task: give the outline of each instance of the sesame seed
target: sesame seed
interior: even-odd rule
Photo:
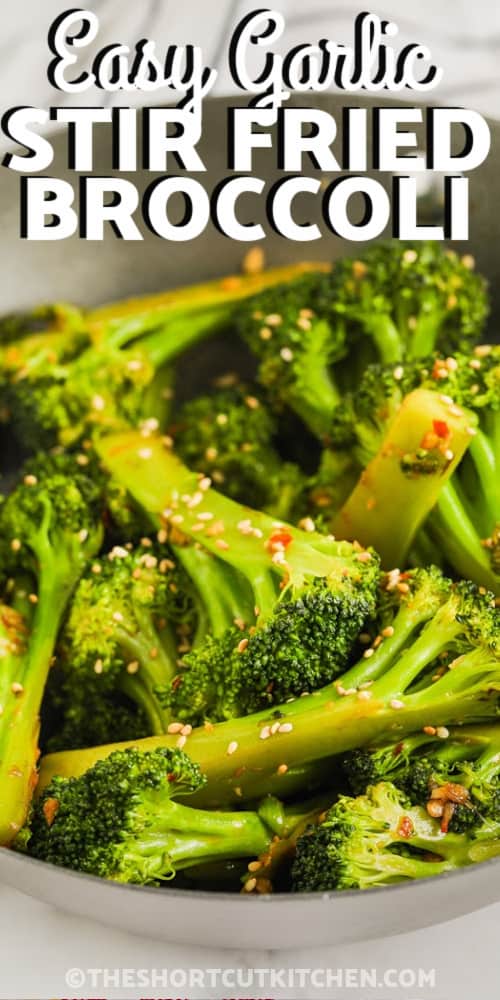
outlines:
[[[366,649],[363,654],[363,658],[367,659],[374,655],[375,651],[373,647],[369,647],[371,648]]]
[[[237,648],[238,653],[240,653],[244,652],[248,645],[249,640],[245,637],[239,641]]]
[[[270,726],[266,726],[261,729],[259,736],[260,739],[265,740],[263,739],[268,739],[270,735]]]
[[[95,661],[94,667],[94,671],[97,675],[102,674],[103,670],[103,662],[100,658]]]
[[[157,532],[157,541],[162,545],[166,543],[168,538],[168,534],[166,530],[163,528]]]
[[[449,730],[444,726],[439,726],[436,730],[436,735],[441,739],[447,739],[449,736]]]
[[[280,351],[280,355],[283,361],[287,362],[291,362],[294,356],[293,351],[287,347],[283,347]]]
[[[363,563],[370,561],[372,557],[370,552],[366,551],[365,551],[358,553],[356,556],[357,561],[359,561]]]
[[[388,626],[383,629],[381,633],[384,638],[388,638],[393,636],[395,631],[393,626]]]
[[[21,541],[18,539],[13,539],[10,544],[11,550],[15,552],[18,552],[21,548]]]
[[[78,537],[78,541],[82,544],[88,539],[89,533],[87,529],[81,529],[77,536]]]
[[[216,422],[219,426],[223,426],[227,425],[228,421],[228,417],[225,413],[221,413],[216,416]]]
[[[202,477],[200,481],[199,482],[199,488],[204,492],[208,490],[211,486],[211,481],[210,477]]]
[[[426,735],[435,736],[436,734],[436,728],[432,726],[425,726],[424,728],[423,726],[423,731]]]
[[[449,407],[449,411],[450,415],[456,416],[459,417],[463,415],[463,410],[458,407],[459,406],[453,405]]]
[[[283,775],[287,773],[288,769],[288,765],[286,764],[282,764],[278,766],[277,771],[278,775]]]
[[[116,558],[123,559],[128,558],[128,552],[126,548],[117,545],[113,547],[113,548],[109,554],[109,559],[112,560]]]
[[[234,789],[235,795],[240,798],[243,797],[243,793],[241,787],[237,786]]]
[[[249,893],[251,892],[256,888],[257,884],[257,880],[255,877],[250,879],[245,883],[244,887],[244,891]]]
[[[249,409],[254,410],[258,409],[260,406],[259,400],[253,396],[247,396],[245,399],[245,403]]]
[[[198,520],[204,522],[205,522],[209,521],[213,519],[214,515],[212,512],[201,512],[196,515]]]
[[[440,394],[439,398],[445,404],[450,406],[454,405],[454,401],[452,397],[449,396],[444,394]]]
[[[103,411],[106,405],[105,400],[102,396],[98,395],[94,395],[91,402],[92,409],[99,411]]]
[[[464,267],[469,270],[473,270],[475,266],[475,259],[471,254],[467,254],[461,257],[461,261]]]
[[[291,723],[282,723],[284,724],[280,724],[278,732],[281,734],[285,734],[291,732],[293,729],[293,724]]]
[[[183,748],[186,744],[187,740],[186,736],[181,734],[178,739],[176,743],[176,745],[179,749],[183,749]]]
[[[273,327],[279,326],[282,322],[282,316],[276,312],[265,317],[264,322],[269,326]]]
[[[136,674],[139,670],[140,665],[138,661],[130,661],[132,662],[128,663],[126,669],[128,674],[132,675]]]
[[[393,375],[394,379],[398,381],[402,379],[404,375],[404,370],[403,366],[396,366],[396,367],[393,371]]]
[[[177,525],[182,524],[184,520],[184,518],[182,514],[175,514],[170,519],[172,524]]]
[[[450,462],[453,460],[454,456],[454,452],[450,449],[446,449],[444,453],[444,456],[446,460]]]
[[[417,252],[413,249],[408,249],[403,252],[402,259],[405,263],[411,264],[416,262],[418,256]]]
[[[183,728],[183,723],[179,722],[174,722],[169,724],[167,732],[172,735],[177,734],[181,732]]]
[[[34,593],[30,593],[28,599],[31,604],[36,605],[38,602],[38,596]]]
[[[227,755],[232,755],[237,751],[238,747],[238,743],[235,741],[231,741],[228,746],[227,751]]]
[[[195,493],[187,504],[190,509],[194,508],[202,502],[204,498],[203,492],[197,491]]]
[[[279,731],[280,727],[280,722],[278,721],[271,725],[270,730],[271,735],[274,735]]]
[[[38,481],[36,476],[31,474],[29,474],[25,476],[23,481],[26,486],[32,486],[36,485]]]
[[[248,250],[243,259],[242,265],[242,269],[245,274],[257,274],[263,271],[265,264],[265,257],[263,247],[257,246]]]
[[[184,724],[181,730],[181,735],[184,736],[188,737],[187,736],[191,735],[193,729],[192,725],[188,724]]]
[[[299,521],[299,527],[306,532],[311,533],[315,531],[315,523],[311,517],[308,516],[303,518]]]
[[[372,696],[372,692],[368,690],[364,689],[359,691],[357,696],[358,700],[362,701],[366,701],[370,699]]]
[[[11,686],[11,690],[15,695],[19,695],[23,693],[24,692],[24,688],[22,684],[18,682],[13,682]]]
[[[267,341],[271,339],[272,337],[272,330],[268,327],[262,327],[259,332],[259,336],[263,341]]]
[[[474,370],[479,370],[481,367],[481,361],[478,359],[471,359],[469,363],[469,367]]]
[[[92,566],[91,570],[94,575],[98,575],[102,572],[102,568],[100,564],[96,563]]]
[[[395,710],[399,710],[403,708],[404,708],[404,704],[401,700],[397,699],[392,699],[390,703],[390,707]]]
[[[215,544],[221,551],[225,551],[229,550],[229,544],[224,540],[220,538],[217,538]]]
[[[404,594],[409,593],[410,589],[409,585],[404,582],[400,582],[396,584],[396,586],[399,592]]]
[[[122,623],[124,619],[124,618],[123,614],[121,612],[117,611],[118,612],[114,612],[112,616],[113,620],[117,623]]]
[[[259,870],[262,866],[260,861],[258,860],[254,860],[256,861],[251,861],[248,865],[248,871],[251,872],[255,872]]]
[[[311,320],[305,317],[300,317],[297,321],[297,327],[302,330],[308,332],[311,328]]]
[[[79,454],[76,456],[76,460],[77,464],[81,467],[86,467],[89,463],[89,457],[83,454]]]

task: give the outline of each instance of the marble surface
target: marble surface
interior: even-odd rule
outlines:
[[[302,953],[247,952],[229,953],[203,949],[201,940],[188,949],[160,944],[102,927],[96,923],[70,917],[6,888],[0,888],[0,1000],[12,1000],[74,995],[64,976],[69,968],[278,968],[391,969],[436,968],[435,989],[403,988],[324,990],[313,995],[364,1000],[468,1000],[479,992],[483,1000],[498,998],[500,905],[440,927],[389,940]],[[419,0],[386,0],[369,8],[398,22],[402,40],[419,40],[431,46],[435,61],[445,67],[444,81],[436,97],[447,103],[468,105],[495,117],[500,116],[500,6],[489,0]],[[230,29],[244,12],[260,5],[250,0],[143,0],[139,4],[127,0],[90,0],[85,4],[100,15],[99,47],[117,40],[133,43],[146,35],[161,43],[190,41],[203,45],[207,62],[219,70],[217,93],[229,92],[226,45]],[[48,53],[43,40],[52,18],[71,5],[57,0],[19,0],[16,4],[3,1],[0,34],[0,112],[13,105],[62,103],[46,82]],[[268,5],[287,13],[287,46],[325,36],[348,43],[352,37],[352,17],[364,6],[356,0],[276,0]],[[75,992],[111,998],[141,996],[141,992],[110,987],[96,992],[87,987]],[[313,997],[310,988],[296,989],[291,993],[276,991],[266,996]],[[193,990],[181,995],[222,997],[223,993]],[[119,97],[100,95],[108,103],[119,103]],[[99,95],[92,94],[92,103],[98,103]]]

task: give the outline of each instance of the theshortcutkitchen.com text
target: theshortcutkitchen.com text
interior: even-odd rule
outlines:
[[[469,174],[484,162],[491,146],[488,124],[478,112],[461,108],[392,106],[387,98],[409,90],[426,99],[444,76],[426,45],[417,43],[398,46],[398,26],[371,13],[360,13],[354,20],[351,46],[327,38],[301,44],[281,55],[275,47],[286,35],[285,18],[274,10],[253,11],[240,21],[228,42],[227,58],[232,79],[247,104],[227,107],[227,174],[206,189],[207,165],[201,152],[204,102],[217,82],[217,72],[205,64],[201,48],[140,39],[133,48],[123,44],[107,45],[86,63],[86,51],[98,40],[100,24],[96,13],[83,9],[64,12],[49,28],[47,74],[54,89],[72,95],[104,91],[126,93],[141,91],[173,106],[11,108],[2,118],[2,131],[18,148],[5,155],[2,166],[20,174],[20,236],[29,240],[62,240],[77,234],[81,239],[101,241],[109,227],[122,240],[142,240],[147,229],[168,242],[195,240],[211,224],[231,240],[255,243],[265,239],[270,229],[289,240],[310,243],[329,233],[354,242],[372,240],[389,231],[399,239],[467,240],[469,233]],[[423,171],[438,173],[442,184],[442,218],[429,226],[419,219],[418,178]],[[353,94],[352,103],[333,113],[308,100],[305,107],[289,103],[292,95],[319,93],[333,89]],[[51,121],[65,130],[67,167],[76,174],[74,181],[49,175],[55,156],[53,143],[45,131]],[[95,175],[94,140],[106,129],[110,176]],[[361,92],[382,94],[387,103],[358,108],[355,96]],[[256,173],[256,158],[267,157],[275,179],[269,184]],[[141,193],[129,174],[143,170],[148,181]],[[267,224],[254,221],[258,202],[264,205]]]

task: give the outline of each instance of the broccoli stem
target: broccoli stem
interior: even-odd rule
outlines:
[[[310,271],[323,271],[331,269],[326,264],[305,262],[285,267],[267,270],[257,274],[232,276],[193,286],[188,286],[149,296],[109,304],[88,313],[86,317],[86,326],[97,344],[104,340],[108,343],[116,342],[119,347],[148,331],[170,332],[171,328],[182,337],[184,324],[192,323],[194,330],[203,316],[213,311],[218,320],[222,314],[228,315],[227,311],[229,306],[268,287],[292,280],[300,274]],[[206,331],[198,327],[198,337]],[[195,339],[188,339],[187,343],[193,343]],[[192,332],[185,335],[193,337]]]
[[[498,697],[493,695],[500,690],[500,678],[495,664],[488,669],[476,662],[470,664],[480,678],[476,683],[469,682],[465,690],[459,690],[464,682],[461,670],[452,671],[433,684],[432,689],[405,696],[403,707],[396,709],[378,696],[377,681],[371,688],[372,697],[361,701],[356,694],[340,697],[334,685],[279,707],[279,718],[286,731],[263,739],[262,734],[277,719],[272,710],[194,730],[188,740],[186,751],[208,777],[207,788],[195,794],[196,803],[213,806],[255,798],[257,787],[270,780],[282,763],[294,768],[321,761],[364,745],[374,743],[391,731],[396,739],[429,726],[449,725],[495,718],[498,711]],[[44,788],[56,774],[65,777],[82,774],[98,760],[107,757],[118,746],[111,746],[64,752],[44,757],[41,768],[40,789]],[[144,750],[175,746],[175,737],[163,736],[118,745],[119,750],[134,745]],[[237,743],[237,749],[232,755],[227,754],[228,746]]]
[[[445,484],[453,473],[471,442],[470,428],[475,422],[472,414],[464,412],[459,415],[450,414],[448,405],[441,399],[440,394],[424,389],[418,389],[406,396],[390,425],[378,453],[363,472],[354,490],[333,522],[332,529],[337,537],[357,540],[366,545],[373,545],[379,553],[386,568],[403,565],[407,553],[420,526],[436,503]],[[418,453],[422,446],[422,442],[436,421],[445,423],[449,432],[447,447],[453,457],[434,472],[416,472],[412,475],[404,473],[400,463],[404,456]]]
[[[395,324],[389,316],[375,314],[370,315],[369,319],[363,321],[366,331],[373,341],[377,349],[379,360],[384,364],[392,364],[400,361],[404,358],[405,351],[400,334]]]
[[[500,430],[498,443],[491,439],[479,429],[470,444],[469,454],[473,462],[481,488],[480,492],[485,508],[486,522],[484,526],[485,533],[490,533],[500,518]],[[498,423],[500,427],[500,417]]]
[[[444,485],[440,493],[435,507],[430,514],[427,525],[435,543],[446,553],[446,558],[457,572],[466,579],[472,579],[498,594],[499,584],[498,579],[492,569],[487,550],[483,547],[476,529],[462,503],[456,488],[456,483],[453,479]]]
[[[432,303],[432,307],[429,311],[421,310],[416,320],[416,325],[409,342],[407,353],[408,359],[419,358],[424,358],[430,356],[436,349],[436,344],[447,313],[443,310],[437,311],[435,303]]]

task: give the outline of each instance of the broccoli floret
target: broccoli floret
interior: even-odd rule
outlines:
[[[343,259],[337,263],[332,276],[332,310],[341,325],[345,339],[352,344],[361,343],[361,349],[370,338],[376,347],[376,356],[370,359],[389,364],[408,359],[425,357],[435,350],[450,352],[469,349],[480,337],[489,311],[485,280],[473,272],[473,263],[469,256],[462,258],[433,240],[414,245],[393,241],[374,244],[358,259]]]
[[[64,675],[63,696],[70,716],[79,711],[85,712],[89,697],[94,702],[118,692],[127,696],[148,719],[148,734],[167,732],[170,715],[162,706],[162,692],[170,686],[177,671],[178,649],[195,630],[195,607],[188,578],[176,564],[168,548],[144,539],[146,544],[130,551],[116,545],[107,556],[93,564],[89,572],[82,577],[75,592],[60,640],[58,661]]]
[[[346,355],[348,351],[344,336],[332,323],[331,296],[331,276],[327,274],[312,274],[300,277],[295,281],[266,291],[243,304],[236,321],[239,334],[259,360],[258,378],[278,412],[289,407],[300,416],[310,429],[320,437],[327,431],[332,414],[340,400],[340,391],[330,367]]]
[[[289,462],[283,463],[274,443],[277,429],[275,421],[261,399],[245,385],[237,384],[196,398],[186,403],[176,416],[171,432],[174,438],[176,450],[189,467],[204,473],[212,478],[222,493],[249,506],[266,510],[278,517],[292,518],[304,484],[304,478],[298,466]]]
[[[150,463],[141,458],[140,438],[134,435],[103,440],[98,447],[108,469],[152,515],[175,535],[180,531],[184,537],[213,554],[235,571],[251,594],[254,612],[246,630],[234,631],[222,649],[206,692],[207,713],[212,719],[242,714],[322,685],[344,670],[352,656],[359,632],[374,610],[378,580],[378,562],[373,553],[313,532],[307,532],[273,520],[271,516],[245,508],[211,489],[207,481],[188,470],[173,453],[165,451],[159,439],[150,438]],[[199,703],[207,670],[203,646],[186,659],[187,669],[197,673],[199,663]],[[184,713],[183,674],[175,684],[172,711]],[[227,652],[232,641],[233,652],[229,661]],[[209,707],[215,690],[217,702]]]
[[[36,804],[31,822],[27,848],[32,857],[117,881],[144,884],[173,879],[178,872],[197,864],[224,859],[251,857],[264,852],[272,840],[275,828],[267,823],[269,811],[265,803],[261,810],[250,812],[220,813],[196,809],[173,800],[192,793],[204,786],[205,780],[199,768],[180,750],[158,749],[146,754],[131,749],[117,752],[97,764],[82,777],[68,780],[56,778]]]
[[[33,366],[30,352],[28,365],[14,364],[3,391],[5,406],[19,440],[30,449],[46,449],[58,444],[68,448],[76,445],[89,436],[125,426],[142,424],[146,432],[152,426],[164,426],[169,414],[172,391],[171,363],[187,348],[226,326],[231,318],[237,301],[261,288],[301,271],[298,267],[266,272],[260,275],[229,279],[179,290],[155,297],[129,301],[84,314],[84,324],[91,346],[75,355],[51,355],[45,350]]]
[[[376,742],[391,734],[395,742],[424,728],[483,722],[497,718],[500,704],[499,616],[492,597],[470,583],[451,584],[435,570],[426,575],[419,571],[415,584],[412,574],[390,573],[384,583],[395,594],[391,621],[389,604],[384,605],[384,628],[353,666],[321,690],[244,717],[216,724],[208,734],[202,726],[189,736],[189,752],[208,777],[211,803],[251,799],[253,790],[266,776],[269,783],[282,765],[291,770],[306,765],[303,781],[307,782],[307,766]],[[46,783],[55,772],[64,775],[79,774],[96,759],[92,751],[47,757],[42,766],[42,783]],[[170,737],[160,737],[162,746],[172,746]],[[226,755],[228,746],[236,747],[234,754]],[[148,739],[140,745],[149,748]]]
[[[151,735],[150,723],[145,711],[129,698],[118,691],[104,692],[97,683],[92,690],[90,683],[86,683],[82,691],[75,692],[75,688],[60,669],[52,668],[44,703],[51,722],[42,729],[42,741],[44,752],[55,752],[129,741],[135,741]]]
[[[365,889],[423,878],[464,867],[478,861],[496,857],[500,852],[499,823],[485,824],[472,835],[443,833],[438,823],[422,807],[413,805],[408,797],[388,781],[369,787],[367,794],[353,798],[341,796],[328,812],[323,822],[313,827],[298,839],[296,855],[292,870],[293,890],[299,892]]]
[[[376,747],[354,751],[345,759],[344,766],[350,786],[356,795],[365,791],[368,785],[387,780],[408,794],[413,802],[426,807],[430,815],[440,819],[443,832],[451,831],[460,833],[479,825],[486,819],[500,820],[500,726],[463,727],[450,733],[446,730],[439,733],[432,727],[427,727],[427,732],[413,735],[396,743],[387,742]]]
[[[102,538],[100,495],[93,483],[82,475],[71,477],[60,472],[39,478],[28,472],[0,507],[0,571],[10,582],[6,587],[28,595],[32,609],[23,628],[25,635],[21,651],[15,655],[12,664],[2,663],[4,694],[0,743],[0,843],[9,843],[24,822],[32,790],[37,752],[40,707],[59,631],[68,603],[86,564],[98,551]]]

